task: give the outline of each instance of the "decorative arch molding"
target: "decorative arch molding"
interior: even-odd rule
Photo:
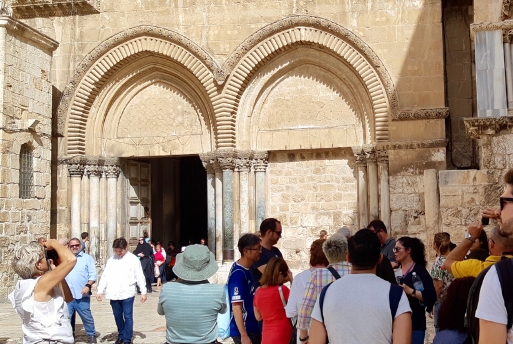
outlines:
[[[103,86],[116,71],[132,62],[145,53],[151,53],[170,58],[192,73],[202,84],[208,97],[212,100],[218,95],[217,85],[223,83],[225,78],[222,70],[211,56],[197,44],[177,32],[153,26],[139,26],[119,33],[106,40],[89,53],[80,64],[71,80],[65,87],[58,110],[58,132],[63,135],[67,133],[68,142],[67,155],[85,154],[86,134],[86,129],[89,112],[96,98]]]
[[[388,141],[388,131],[389,113],[397,111],[398,103],[395,88],[391,78],[383,64],[374,51],[361,39],[351,31],[331,21],[322,18],[311,16],[294,16],[280,20],[265,27],[256,32],[240,45],[226,61],[223,67],[224,75],[228,76],[222,95],[218,96],[215,100],[214,105],[217,127],[218,148],[235,148],[236,134],[236,114],[240,99],[246,88],[249,81],[263,63],[296,46],[308,44],[316,45],[331,52],[345,61],[359,76],[367,89],[374,113],[375,133],[373,140],[378,141]]]

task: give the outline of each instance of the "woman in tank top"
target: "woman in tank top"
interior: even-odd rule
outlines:
[[[12,264],[14,270],[20,277],[16,284],[14,291],[9,295],[9,299],[13,305],[13,307],[23,320],[22,329],[24,334],[23,343],[28,344],[47,342],[67,344],[74,342],[67,304],[74,299],[65,280],[66,275],[72,270],[76,263],[76,257],[68,248],[59,244],[57,240],[52,239],[45,242],[49,257],[55,257],[46,261],[45,248],[36,242],[21,246],[15,252]],[[49,261],[52,268],[50,272]]]

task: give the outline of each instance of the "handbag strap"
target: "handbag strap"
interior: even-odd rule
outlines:
[[[286,302],[283,294],[281,284],[279,287],[278,285],[278,290],[280,295],[281,301],[282,299],[282,303],[285,309],[286,305],[287,307],[287,302]]]

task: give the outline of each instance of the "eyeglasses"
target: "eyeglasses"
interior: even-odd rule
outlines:
[[[404,249],[405,248],[399,247],[394,247],[393,250],[394,253],[396,253]]]
[[[274,231],[274,233],[276,233],[280,238],[282,235],[282,231]]]
[[[500,208],[502,211],[504,207],[506,202],[513,202],[513,198],[504,197],[500,197]]]
[[[81,246],[81,244],[78,244],[74,245],[69,245],[70,248],[79,247]]]
[[[248,250],[251,250],[262,251],[262,246],[258,246],[260,247],[252,248],[248,248]]]

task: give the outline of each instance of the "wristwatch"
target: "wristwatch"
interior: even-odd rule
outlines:
[[[416,289],[414,287],[413,290],[411,294],[412,297],[415,297],[416,293]]]
[[[299,340],[302,342],[304,342],[308,340],[309,338],[308,334],[305,338],[300,338]]]
[[[473,243],[477,242],[475,241],[477,240],[471,237],[473,236],[469,233],[467,233],[464,238],[469,240]]]

